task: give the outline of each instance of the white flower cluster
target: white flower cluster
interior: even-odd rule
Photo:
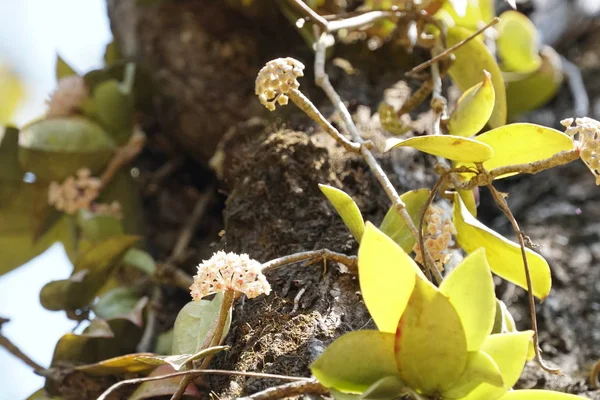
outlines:
[[[452,240],[452,235],[456,234],[455,228],[451,220],[444,215],[443,211],[439,207],[432,205],[427,210],[425,214],[424,225],[425,225],[424,244],[439,270],[443,272],[444,265],[451,259],[452,255],[446,252]],[[416,255],[414,260],[423,264],[423,256],[420,244],[416,243],[413,249]]]
[[[89,94],[88,89],[83,78],[79,76],[74,75],[65,77],[59,80],[56,88],[48,102],[47,117],[59,117],[72,115],[77,113],[82,107]]]
[[[209,294],[231,290],[246,294],[248,298],[254,298],[262,294],[270,294],[271,290],[270,285],[261,271],[261,263],[255,260],[249,258],[247,254],[226,253],[223,251],[218,251],[208,260],[204,260],[197,268],[197,273],[194,277],[194,282],[190,288],[192,298],[196,301]]]
[[[54,181],[50,183],[48,193],[48,203],[54,206],[57,210],[62,211],[68,214],[74,214],[81,209],[88,209],[93,201],[99,194],[101,186],[101,181],[97,178],[91,177],[91,173],[89,169],[84,168],[77,171],[76,177],[67,177],[64,182],[60,184]]]
[[[580,151],[580,157],[596,178],[596,184],[600,186],[600,122],[591,118],[586,117],[575,119],[571,118],[561,121],[561,124],[566,127],[565,133],[572,137]],[[575,122],[575,126],[572,126],[573,122]]]
[[[275,110],[276,106],[276,101],[280,106],[287,105],[289,100],[287,95],[291,90],[300,88],[297,78],[303,76],[304,65],[300,62],[292,58],[287,58],[279,58],[268,62],[259,72],[256,79],[255,88],[255,93],[259,98],[261,104],[271,111]]]

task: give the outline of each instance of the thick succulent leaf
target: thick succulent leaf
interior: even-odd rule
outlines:
[[[537,70],[541,64],[541,60],[538,54],[539,39],[537,29],[530,19],[524,15],[516,11],[510,10],[500,14],[500,22],[498,26],[498,38],[496,44],[498,54],[503,62],[501,63],[503,71],[511,71],[525,73],[529,73]]]
[[[520,376],[525,364],[530,340],[533,335],[533,331],[490,335],[482,345],[481,350],[491,356],[500,370],[504,383],[504,387],[500,388],[487,383],[482,383],[467,395],[464,400],[483,400],[496,399],[508,390],[514,386]]]
[[[424,276],[421,271],[409,255],[405,252],[387,236],[376,228],[371,223],[367,223],[364,234],[359,247],[358,256],[359,281],[362,294],[367,308],[380,331],[390,333],[394,333],[413,289],[416,275]]]
[[[179,312],[174,325],[173,348],[171,353],[175,355],[184,354],[196,354],[202,346],[206,336],[218,317],[223,299],[223,293],[217,293],[212,300],[201,300],[197,302],[192,301],[185,305]],[[222,336],[221,341],[227,336],[231,322],[231,310],[230,310]]]
[[[483,71],[488,71],[491,76],[491,80],[494,88],[495,96],[495,105],[489,120],[489,125],[493,128],[505,125],[507,112],[505,87],[503,78],[500,70],[494,58],[482,41],[478,40],[471,40],[462,46],[454,52],[456,59],[448,71],[451,77],[461,91],[465,91],[483,80],[485,75]],[[471,31],[460,27],[452,27],[448,29],[447,42],[450,47],[465,39],[471,35]]]
[[[495,102],[495,94],[490,74],[484,70],[484,77],[483,81],[473,86],[463,93],[461,97],[458,99],[456,108],[451,115],[448,124],[448,132],[452,135],[456,136],[469,137],[478,133],[487,123],[492,113]]]
[[[528,74],[504,72],[503,75],[506,82],[506,88],[508,112],[509,117],[517,115],[541,107],[551,100],[556,95],[562,84],[564,77],[562,70],[562,62],[557,52],[549,46],[543,46],[540,52],[541,64],[538,70]]]
[[[475,351],[469,353],[466,367],[462,374],[451,389],[447,390],[443,395],[444,399],[461,399],[471,392],[482,383],[486,383],[492,386],[502,388],[504,384],[501,372],[495,361],[486,353],[482,351]]]
[[[390,376],[397,376],[398,373],[394,356],[394,334],[371,330],[361,330],[348,333],[335,340],[310,367],[313,374],[320,383],[329,388],[333,388],[341,392],[362,393],[381,379]]]
[[[458,313],[447,297],[436,289],[429,281],[421,278],[416,278],[414,289],[398,325],[395,337],[396,341],[395,345],[396,359],[401,378],[408,386],[426,395],[444,391],[452,387],[464,370],[467,364],[468,354],[466,337]]]
[[[19,129],[12,127],[4,127],[0,126],[0,181],[3,184],[8,181],[19,182],[23,180],[24,172],[18,160],[18,151]],[[4,197],[4,192],[0,198],[0,207],[1,205],[2,197]]]
[[[411,147],[426,153],[446,158],[451,160],[463,162],[482,162],[491,158],[495,154],[492,148],[475,140],[458,136],[444,135],[427,135],[407,139],[391,138],[387,139],[385,152],[397,147]]]
[[[55,69],[56,79],[59,80],[62,78],[73,75],[78,75],[76,71],[58,54],[56,56],[56,64]]]
[[[480,248],[467,256],[443,281],[439,288],[440,292],[447,296],[458,314],[466,336],[468,352],[473,352],[478,350],[493,328],[496,306],[496,301],[493,280],[487,260],[484,249]]]
[[[173,378],[162,379],[154,381],[148,381],[141,384],[128,398],[128,400],[140,400],[162,398],[169,397],[174,394],[177,390],[181,381],[182,377],[171,377]],[[204,394],[199,391],[193,383],[190,383],[187,387],[182,398],[190,399],[191,398],[203,398]],[[176,372],[170,365],[166,364],[156,368],[149,376],[157,376],[170,374]]]
[[[229,346],[214,346],[200,351],[195,354],[185,354],[165,356],[151,354],[147,355],[139,355],[135,360],[146,364],[155,365],[169,364],[177,371],[181,370],[189,362],[201,359],[218,353],[224,350],[228,350]]]
[[[495,15],[494,0],[466,0],[466,7],[463,14],[461,15],[450,2],[444,2],[441,12],[442,11],[447,14],[448,17],[451,22],[450,26],[455,25],[474,31],[478,29],[482,23],[489,23]],[[436,15],[436,17],[440,17],[440,15]]]
[[[340,216],[356,240],[360,242],[364,229],[364,221],[361,213],[358,207],[352,198],[343,191],[328,185],[319,184],[319,187],[322,193],[326,196]]]
[[[107,319],[121,317],[126,317],[135,309],[140,297],[140,293],[135,289],[127,287],[117,287],[103,294],[100,298],[97,303],[92,306],[94,312],[99,318]]]
[[[406,386],[397,375],[385,377],[376,382],[363,393],[360,397],[361,399],[378,400],[384,400],[397,399],[401,394],[405,393]]]
[[[526,389],[528,390],[517,390],[508,392],[497,400],[566,400],[583,399],[587,399],[587,397],[579,396],[571,394],[557,392],[546,390]]]
[[[560,152],[574,149],[573,140],[566,134],[555,129],[528,123],[514,123],[497,128],[477,136],[477,140],[490,146],[494,151],[493,156],[484,162],[483,166],[488,170],[513,165],[530,163],[547,159]],[[515,173],[502,175],[498,178],[509,177]]]
[[[118,144],[124,144],[130,138],[134,124],[134,100],[130,85],[134,82],[132,77],[129,86],[125,87],[116,80],[108,80],[97,85],[94,90],[92,96],[93,103],[91,117],[97,120],[112,136]]]
[[[457,190],[457,192],[463,201],[468,210],[472,215],[476,217],[477,215],[478,198],[478,194],[479,188],[477,187],[471,190]]]
[[[135,248],[131,248],[125,255],[123,259],[123,264],[126,266],[132,267],[142,271],[149,275],[153,275],[156,270],[156,263],[152,256],[148,252]]]
[[[527,285],[520,246],[482,224],[469,213],[459,196],[455,195],[454,204],[453,219],[457,232],[457,242],[467,253],[471,253],[481,248],[485,248],[487,259],[492,272],[505,279],[527,290]],[[544,299],[549,294],[551,287],[551,276],[549,266],[544,257],[526,248],[527,257],[534,295],[540,299]]]
[[[416,241],[409,228],[397,211],[394,206],[391,206],[384,218],[379,228],[384,233],[400,246],[406,253],[410,253],[415,245]],[[430,193],[430,189],[419,189],[406,192],[400,196],[406,207],[407,212],[411,218],[416,227],[419,225],[420,218]]]
[[[153,353],[133,353],[104,360],[97,363],[83,365],[75,367],[75,370],[79,371],[91,376],[104,376],[121,374],[126,373],[139,373],[151,371],[155,366],[136,360],[137,357],[153,356]]]
[[[492,334],[507,333],[516,332],[516,325],[513,317],[504,303],[500,300],[496,299],[496,312],[494,321],[494,325],[492,329]]]
[[[115,143],[99,125],[83,117],[62,117],[43,120],[24,127],[21,131],[19,137],[19,160],[23,169],[34,173],[40,181],[61,181],[81,168],[88,168],[94,173],[100,171],[110,160],[115,149]]]
[[[75,262],[73,273],[69,279],[53,281],[45,285],[42,289],[40,295],[41,305],[50,310],[76,310],[86,306],[93,301],[97,293],[112,274],[118,265],[126,251],[134,245],[140,238],[134,236],[121,235],[110,238],[93,246],[79,257]]]
[[[107,215],[94,213],[87,209],[82,209],[76,214],[77,224],[81,231],[82,239],[86,240],[92,243],[100,242],[114,236],[123,234],[123,228],[120,220],[114,217]]]

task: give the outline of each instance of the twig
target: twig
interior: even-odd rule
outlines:
[[[19,359],[32,368],[36,371],[41,371],[46,369],[40,365],[24,353],[9,339],[0,333],[0,346],[3,347],[14,356]],[[4,323],[8,322],[10,320],[8,319],[0,317],[0,330]]]
[[[364,142],[348,110],[335,90],[329,80],[329,78],[325,71],[325,48],[326,33],[321,35],[316,45],[315,64],[315,82],[317,86],[321,87],[340,114],[355,143],[363,144]],[[418,231],[397,191],[371,151],[369,147],[361,145],[360,152],[373,173],[382,186],[397,212],[409,228],[415,240],[418,240]],[[428,249],[423,249],[423,253],[429,264],[434,265],[434,263]],[[434,277],[438,276],[433,270],[431,273]],[[441,280],[435,283],[440,284]]]
[[[146,142],[146,137],[144,133],[136,129],[128,142],[122,147],[118,149],[103,173],[100,178],[102,188],[106,186],[112,179],[117,172],[124,166],[130,163],[142,150]]]
[[[415,74],[446,57],[454,51],[462,46],[469,41],[473,39],[479,35],[492,26],[497,24],[501,20],[496,16],[492,21],[468,37],[462,40],[449,48],[446,49],[431,59],[423,63],[418,65],[406,73],[407,77]]]
[[[293,306],[293,308],[291,312],[292,314],[298,311],[299,307],[300,300],[303,294],[305,293],[306,289],[305,287],[304,287],[300,289],[294,299]]]
[[[345,254],[334,252],[327,249],[322,249],[310,251],[300,252],[278,258],[267,262],[262,265],[262,272],[265,273],[272,271],[280,267],[285,265],[307,260],[312,260],[316,258],[330,259],[346,266],[351,270],[356,271],[357,265],[357,261],[356,256],[349,256]]]
[[[488,187],[496,203],[505,214],[512,224],[514,232],[518,238],[520,245],[526,279],[531,322],[534,333],[533,337],[536,360],[539,366],[544,370],[551,373],[556,374],[560,373],[559,369],[552,368],[546,365],[541,354],[541,350],[539,346],[539,334],[537,324],[535,304],[535,300],[533,292],[531,276],[526,251],[525,242],[523,238],[523,234],[503,195],[491,184]]]
[[[536,174],[544,170],[569,163],[579,158],[579,149],[572,149],[574,150],[563,151],[558,153],[547,159],[542,160],[530,163],[511,165],[497,168],[487,172],[484,171],[479,173],[468,181],[463,184],[458,184],[457,187],[461,189],[472,189],[477,186],[488,186],[497,178],[506,174],[524,173],[527,174]]]
[[[200,198],[196,203],[192,213],[182,229],[180,233],[171,256],[171,261],[179,261],[183,256],[188,247],[197,226],[205,212],[209,203],[212,198],[212,187],[209,187],[204,194],[203,192]]]
[[[162,295],[161,290],[159,286],[154,286],[150,303],[147,309],[146,324],[143,335],[138,344],[137,349],[138,353],[145,353],[150,351],[155,337],[157,321],[157,314],[156,310],[160,303]]]
[[[96,399],[99,400],[107,400],[112,392],[124,386],[132,384],[140,384],[146,382],[161,380],[167,379],[180,376],[190,375],[194,376],[199,375],[227,375],[272,379],[279,379],[291,381],[306,381],[311,379],[309,378],[305,378],[263,373],[238,371],[218,370],[189,370],[187,371],[182,371],[158,376],[130,379],[121,381],[111,386]]]
[[[416,91],[412,93],[410,97],[404,102],[396,114],[399,118],[405,114],[409,113],[415,109],[419,105],[432,93],[433,89],[433,84],[431,80],[425,80],[421,85]]]
[[[325,395],[329,393],[328,389],[315,380],[308,380],[306,381],[291,382],[278,386],[272,387],[245,397],[238,398],[238,400],[271,400],[287,398],[294,396],[297,396],[305,394],[320,395]]]

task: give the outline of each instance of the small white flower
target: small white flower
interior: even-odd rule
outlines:
[[[279,58],[268,62],[259,72],[256,79],[255,88],[255,93],[259,98],[260,102],[268,109],[272,111],[276,109],[276,103],[282,106],[287,105],[289,99],[287,95],[291,90],[298,89],[300,85],[297,78],[303,76],[304,65],[296,59],[289,58]]]
[[[59,211],[69,214],[74,214],[81,209],[88,209],[92,206],[92,202],[98,197],[101,187],[101,183],[99,179],[91,176],[91,172],[84,167],[76,172],[76,177],[70,176],[66,178],[62,184],[55,182],[51,182],[48,188],[48,203],[53,206]]]
[[[218,251],[208,260],[204,260],[197,268],[197,273],[194,277],[194,282],[190,288],[192,298],[196,301],[209,294],[231,290],[246,294],[248,298],[253,298],[258,296],[263,293],[268,295],[271,291],[270,285],[261,271],[261,263],[255,260],[249,258],[247,254],[226,253],[223,251]]]

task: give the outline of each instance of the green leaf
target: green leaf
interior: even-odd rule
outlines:
[[[489,71],[495,94],[495,101],[494,108],[489,120],[489,125],[493,128],[505,125],[507,112],[505,86],[501,72],[494,58],[482,41],[478,40],[471,40],[452,53],[457,57],[448,72],[458,87],[463,92],[484,79],[484,71]],[[459,27],[452,27],[448,29],[447,44],[450,47],[465,39],[472,34],[469,30]]]
[[[155,365],[170,364],[176,371],[180,371],[184,367],[186,363],[204,358],[218,353],[224,350],[228,350],[229,346],[214,346],[200,351],[195,354],[185,354],[165,356],[155,355],[144,355],[136,357],[136,360],[148,364]]]
[[[310,367],[312,373],[320,383],[329,388],[333,388],[339,391],[354,393],[362,393],[379,380],[388,376],[397,376],[398,373],[394,356],[394,334],[371,330],[361,330],[348,333],[335,340]]]
[[[493,156],[482,164],[488,171],[497,168],[513,165],[530,163],[543,160],[551,157],[559,152],[573,150],[575,146],[572,139],[563,132],[550,128],[528,123],[515,123],[494,129],[477,136],[477,140],[493,148]],[[515,175],[515,174],[504,174],[497,179]]]
[[[566,400],[583,399],[587,399],[587,397],[579,396],[571,394],[557,392],[546,390],[526,389],[528,390],[517,390],[508,392],[497,400]]]
[[[78,226],[81,230],[82,238],[92,243],[100,242],[113,236],[122,235],[123,233],[123,228],[120,220],[108,215],[95,213],[86,209],[78,210],[76,217]]]
[[[482,383],[486,383],[493,386],[502,388],[504,385],[501,372],[498,366],[492,358],[486,353],[482,351],[475,351],[469,353],[467,365],[462,374],[451,389],[447,390],[444,394],[444,399],[461,399],[471,392]]]
[[[492,334],[517,332],[516,325],[513,317],[509,311],[504,303],[500,300],[496,299],[496,312]]]
[[[358,207],[351,197],[341,190],[328,185],[319,184],[319,188],[328,199],[341,217],[344,223],[348,228],[356,240],[360,242],[364,229],[364,221],[361,213]]]
[[[112,274],[118,265],[126,251],[134,245],[140,238],[134,236],[121,235],[110,238],[93,246],[76,260],[73,273],[69,279],[53,281],[44,286],[40,294],[40,300],[43,306],[50,310],[76,310],[88,305],[95,297],[97,293]]]
[[[106,45],[104,56],[104,61],[106,65],[110,65],[122,58],[122,57],[118,48],[118,46],[114,38],[111,42]]]
[[[425,276],[409,255],[405,253],[402,249],[387,236],[368,222],[359,247],[358,256],[359,281],[363,298],[367,307],[380,332],[394,333],[414,286],[416,275]]]
[[[493,272],[503,278],[525,289],[527,286],[520,246],[482,224],[470,214],[458,196],[455,195],[453,217],[453,221],[457,231],[457,242],[467,253],[471,253],[483,247],[490,267]],[[532,282],[533,294],[540,299],[544,299],[549,294],[551,287],[551,276],[548,264],[542,256],[526,248],[527,258]]]
[[[539,108],[549,102],[558,92],[562,84],[564,77],[562,70],[562,63],[560,57],[556,51],[548,46],[543,46],[540,52],[541,64],[538,70],[528,74],[504,72],[503,75],[506,82],[506,88],[508,111],[509,117]]]
[[[478,133],[487,123],[492,113],[495,102],[495,94],[490,74],[484,70],[484,77],[483,81],[473,86],[463,93],[461,97],[457,100],[457,105],[448,122],[448,132],[452,135],[465,137],[469,137]]]
[[[173,328],[172,328],[158,335],[156,342],[154,351],[158,354],[164,355],[168,355],[171,353],[173,340],[174,332]]]
[[[466,0],[466,8],[463,15],[459,15],[458,13],[450,2],[445,1],[442,6],[442,10],[435,16],[440,19],[440,14],[445,13],[450,21],[455,25],[466,28],[473,31],[477,30],[483,24],[490,22],[495,15],[494,0]]]
[[[397,147],[411,147],[429,154],[443,157],[454,161],[471,162],[482,162],[491,158],[494,154],[494,150],[490,147],[475,140],[458,136],[444,135],[427,135],[425,136],[414,137],[405,140],[397,138],[390,138],[386,140],[385,152]]]
[[[422,394],[429,395],[447,390],[456,382],[466,367],[468,358],[467,343],[464,330],[457,312],[446,296],[440,292],[428,281],[421,278],[416,278],[414,289],[398,325],[395,337],[396,341],[395,348],[397,365],[402,379],[408,386]]]
[[[192,301],[186,304],[180,311],[175,321],[174,327],[173,346],[172,353],[176,355],[181,354],[194,354],[198,352],[212,326],[218,317],[223,299],[223,293],[217,293],[212,300],[201,300],[197,302]],[[231,310],[230,312],[222,336],[221,341],[227,336],[231,322]]]
[[[400,246],[406,253],[410,253],[415,245],[416,240],[412,234],[410,229],[396,210],[394,206],[391,206],[384,218],[379,228],[384,233]],[[419,225],[420,218],[430,193],[430,189],[417,189],[405,193],[400,196],[406,207],[407,212],[411,218],[416,227]]]
[[[514,386],[520,376],[525,364],[529,343],[533,335],[533,331],[526,331],[524,332],[490,335],[483,344],[481,350],[491,356],[494,361],[500,370],[504,383],[504,387],[497,387],[487,383],[482,383],[467,395],[463,400],[481,400],[496,399],[504,393]]]
[[[470,213],[476,217],[477,215],[477,205],[478,201],[475,194],[479,191],[478,187],[471,190],[463,190],[459,189],[457,192]]]
[[[123,263],[127,266],[139,269],[149,275],[153,275],[156,270],[156,265],[155,261],[151,255],[145,251],[135,248],[131,248],[125,255],[123,259]]]
[[[541,60],[538,54],[538,49],[539,41],[537,29],[533,23],[524,15],[514,10],[510,10],[500,14],[500,22],[497,28],[498,32],[498,38],[496,44],[498,54],[502,61],[502,69],[505,71],[512,71],[524,73],[529,73],[537,70],[541,64]]]
[[[397,375],[392,376],[387,376],[376,382],[367,389],[360,398],[362,399],[379,400],[397,399],[401,395],[405,393],[406,386]]]
[[[101,296],[98,302],[92,306],[93,311],[99,318],[108,319],[120,317],[125,317],[134,310],[140,298],[140,293],[136,290],[126,287],[119,287],[112,289]]]
[[[478,351],[485,339],[491,332],[493,327],[496,307],[496,301],[493,280],[487,260],[484,249],[480,248],[467,256],[450,274],[442,283],[439,288],[440,292],[447,296],[458,314],[466,336],[468,352]]]
[[[58,54],[56,56],[56,68],[55,66],[56,79],[57,81],[65,77],[74,75],[78,75],[76,71]]]
[[[66,117],[43,120],[34,123],[23,128],[19,137],[19,161],[24,169],[34,173],[40,181],[61,181],[81,168],[87,167],[94,173],[100,171],[111,159],[116,148],[115,144],[112,140],[100,126],[83,117]]]
[[[133,353],[104,360],[96,363],[78,366],[74,368],[77,371],[82,372],[90,376],[103,376],[118,375],[126,373],[142,373],[150,371],[156,367],[137,360],[138,357],[149,357],[155,355],[152,353]]]

